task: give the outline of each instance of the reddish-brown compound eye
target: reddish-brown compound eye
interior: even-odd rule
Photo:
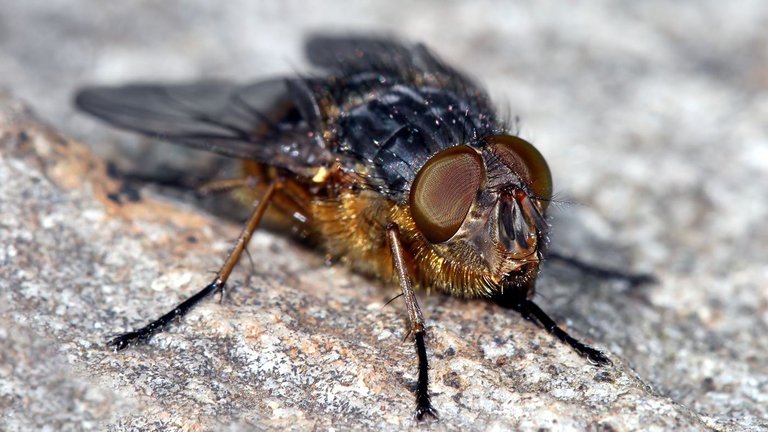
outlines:
[[[412,216],[417,227],[431,243],[440,243],[447,241],[459,230],[473,203],[478,190],[485,176],[485,169],[481,156],[472,148],[462,145],[441,151],[428,160],[418,173],[412,185],[409,200]]]
[[[542,198],[541,205],[546,208],[552,195],[553,185],[551,173],[547,163],[541,153],[530,143],[518,137],[509,135],[498,135],[485,138],[493,154],[497,157],[526,184],[537,198]]]

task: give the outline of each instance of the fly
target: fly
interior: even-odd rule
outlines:
[[[242,177],[221,182],[217,187],[231,189],[239,199],[254,208],[231,251],[210,284],[150,324],[112,339],[108,344],[116,351],[149,339],[207,297],[222,290],[255,230],[266,216],[273,217],[334,258],[347,262],[357,271],[399,284],[407,310],[418,362],[416,418],[438,417],[430,399],[425,320],[414,292],[416,288],[432,289],[458,297],[488,299],[539,324],[598,367],[612,363],[606,355],[566,334],[533,300],[536,279],[547,249],[549,227],[546,214],[552,194],[552,177],[545,159],[533,145],[510,132],[492,106],[486,93],[467,77],[444,63],[422,45],[405,45],[388,39],[318,37],[308,39],[305,50],[311,63],[325,72],[318,75],[264,80],[246,86],[214,81],[185,85],[135,85],[81,89],[76,98],[77,107],[116,126],[187,146],[242,159]],[[608,277],[643,278],[592,268],[579,261],[550,254],[568,263]]]

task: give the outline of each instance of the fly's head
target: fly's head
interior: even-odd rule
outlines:
[[[468,266],[474,273],[483,274],[497,293],[509,289],[525,290],[531,294],[541,256],[547,241],[546,208],[552,194],[552,178],[547,163],[537,149],[523,139],[508,134],[485,137],[478,145],[462,145],[449,148],[434,155],[419,171],[410,190],[409,205],[415,225],[428,242],[455,266]]]

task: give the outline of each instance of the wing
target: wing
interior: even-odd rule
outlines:
[[[476,91],[476,84],[464,75],[442,61],[422,44],[407,45],[395,39],[379,37],[313,35],[305,42],[305,50],[308,60],[314,65],[344,76],[374,72],[397,75],[408,81],[415,75],[430,74],[441,82],[442,86],[463,90],[468,89]]]
[[[183,85],[130,85],[118,87],[93,87],[80,90],[74,101],[78,108],[118,127],[176,143],[233,157],[249,159],[296,171],[326,163],[332,159],[321,138],[311,132],[318,129],[319,111],[313,95],[301,79],[273,79],[249,85],[240,85],[224,82],[205,82]]]

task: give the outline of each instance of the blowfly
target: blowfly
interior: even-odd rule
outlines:
[[[418,363],[416,418],[437,417],[430,400],[425,320],[413,290],[419,287],[465,298],[488,299],[539,324],[596,366],[610,364],[609,357],[569,336],[532,300],[539,268],[547,250],[548,234],[547,209],[554,185],[546,160],[533,145],[511,132],[492,106],[486,93],[467,77],[440,60],[422,45],[407,45],[388,39],[314,36],[305,43],[309,61],[323,72],[299,77],[269,79],[246,85],[210,81],[186,85],[137,85],[85,88],[76,95],[77,107],[116,126],[197,149],[202,149],[242,160],[242,175],[225,185],[253,209],[232,250],[209,285],[150,324],[112,339],[109,344],[116,351],[146,340],[206,298],[221,290],[267,210],[317,247],[360,272],[399,284],[407,310]]]

